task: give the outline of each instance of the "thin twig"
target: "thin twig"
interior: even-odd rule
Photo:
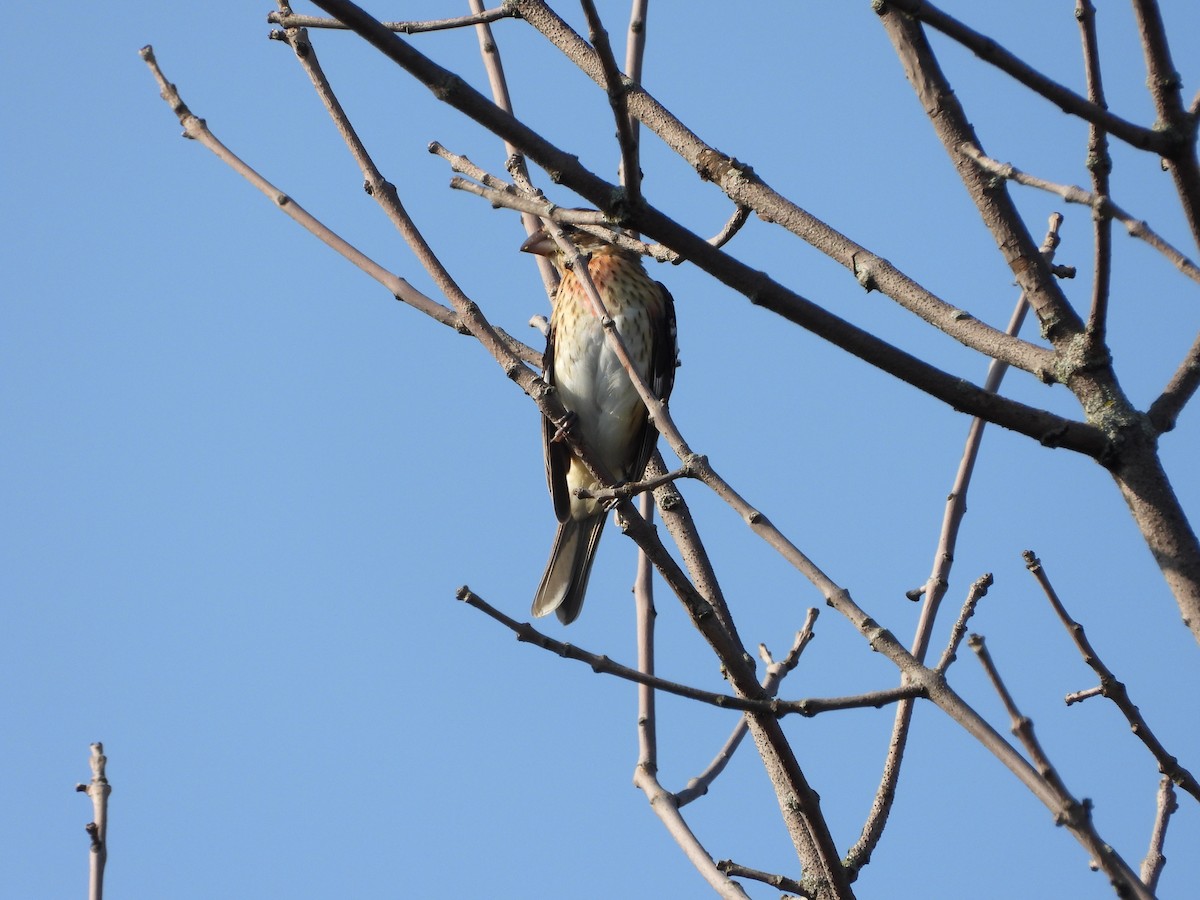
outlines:
[[[1093,197],[1102,198],[1102,202],[1092,204],[1093,224],[1094,264],[1092,299],[1086,331],[1094,353],[1106,343],[1107,313],[1111,282],[1112,220],[1113,209],[1110,199],[1110,174],[1112,162],[1108,149],[1107,135],[1102,127],[1093,122],[1089,124],[1089,135],[1087,165],[1091,176]],[[1098,42],[1095,24],[1095,7],[1090,0],[1077,0],[1075,13],[1080,28],[1089,101],[1107,110],[1102,81]]]
[[[714,247],[719,248],[725,246],[741,229],[749,219],[751,210],[747,205],[737,204],[732,214],[720,231],[707,241]]]
[[[726,859],[716,863],[719,869],[731,876],[747,878],[767,884],[777,889],[791,892],[801,897],[809,898],[813,896],[805,885],[794,879],[779,874],[775,874],[747,867]]]
[[[415,21],[392,21],[379,23],[385,28],[395,33],[412,34],[467,27],[493,22],[505,18],[519,18],[519,13],[505,5],[468,15],[437,20]],[[294,14],[287,11],[274,11],[268,14],[268,22],[286,28],[312,28],[336,30],[348,30],[349,26],[337,19]]]
[[[654,256],[662,261],[669,261],[678,257],[659,245],[649,245],[624,233],[614,230],[608,223],[609,217],[598,211],[561,207],[548,201],[496,187],[494,175],[491,185],[477,184],[465,178],[453,177],[448,184],[452,189],[464,191],[488,200],[495,207],[509,208],[526,213],[532,212],[557,223],[572,224],[580,230],[596,236],[617,246],[636,253]],[[431,151],[442,155],[442,147],[436,142],[430,145]]]
[[[1092,697],[1102,695],[1104,690],[1102,686],[1098,685],[1091,688],[1066,694],[1064,699],[1067,706],[1082,702]]]
[[[107,858],[107,815],[108,799],[112,789],[106,775],[106,762],[102,742],[92,743],[89,760],[92,776],[89,784],[78,783],[75,791],[85,793],[91,798],[93,806],[93,821],[85,827],[90,838],[89,867],[89,900],[103,900],[104,875]]]
[[[1057,771],[1050,762],[1035,734],[1032,720],[1022,714],[1003,681],[988,651],[983,636],[972,634],[967,643],[975,652],[1010,717],[1012,732],[1023,745],[1041,776],[1058,797],[1061,804],[1057,825],[1072,823],[1091,829],[1091,802],[1086,798],[1082,801],[1076,800],[1066,788]],[[1090,847],[1095,865],[1107,874],[1120,896],[1131,896],[1143,900],[1153,900],[1153,896],[1130,866],[1110,845],[1096,842]]]
[[[678,809],[671,794],[660,785],[654,775],[640,767],[635,771],[634,784],[647,795],[652,809],[662,822],[671,836],[683,850],[687,858],[718,895],[726,900],[750,900],[743,888],[723,873],[692,831]]]
[[[654,633],[656,617],[652,585],[653,567],[646,554],[639,552],[634,587],[637,646],[637,670],[645,676],[655,676],[655,650]],[[637,769],[644,769],[657,781],[657,729],[655,689],[649,684],[639,684],[637,692],[638,703],[637,724],[638,749]],[[654,508],[652,495],[646,494],[640,498],[639,511],[649,523]]]
[[[1151,405],[1147,414],[1148,420],[1158,433],[1163,433],[1173,430],[1183,409],[1195,394],[1200,385],[1200,333],[1196,338],[1160,396]]]
[[[586,488],[578,488],[574,495],[580,499],[593,499],[603,504],[632,498],[683,478],[696,478],[694,464],[684,466],[674,471],[644,479],[638,482],[625,483],[609,488],[593,490]]]
[[[1200,245],[1200,162],[1197,157],[1196,126],[1183,106],[1182,79],[1173,61],[1166,29],[1157,0],[1132,0],[1132,6],[1138,26],[1147,73],[1146,84],[1153,100],[1158,118],[1156,127],[1168,145],[1160,155],[1166,160],[1181,202],[1181,207],[1195,241]]]
[[[967,495],[986,424],[983,419],[976,417],[971,422],[953,484],[947,498],[931,571],[922,590],[924,601],[911,647],[912,656],[919,662],[924,662],[942,600],[948,587],[960,528],[967,509]],[[894,801],[910,728],[914,706],[911,702],[901,702],[898,706],[880,781],[869,814],[858,839],[846,856],[855,873],[869,863],[874,850],[881,839]],[[1048,263],[1052,261],[1063,216],[1056,213],[1051,216],[1040,251]],[[983,389],[997,393],[1009,366],[998,358],[989,363]],[[1030,306],[1023,291],[1018,298],[1006,330],[1012,336],[1018,335]],[[944,656],[935,670],[942,677],[950,661]],[[957,649],[953,643],[947,652]]]
[[[1113,702],[1129,722],[1131,730],[1143,743],[1155,758],[1160,772],[1200,802],[1200,783],[1193,774],[1165,749],[1130,698],[1126,687],[1102,661],[1088,639],[1082,625],[1070,616],[1048,577],[1041,562],[1032,551],[1026,550],[1022,554],[1027,568],[1039,584],[1059,619],[1067,630],[1085,662],[1099,677],[1101,694]]]
[[[146,46],[140,52],[159,85],[162,97],[177,115],[184,130],[184,137],[195,140],[240,174],[273,202],[276,207],[344,258],[385,287],[396,298],[460,333],[467,333],[469,329],[460,315],[433,300],[414,288],[405,280],[387,270],[347,242],[309,213],[291,197],[273,185],[230,150],[213,135],[204,119],[195,116],[181,99],[174,85],[167,81],[157,63],[151,47]],[[507,335],[495,331],[497,341],[516,357],[531,362],[540,362],[541,354]]]
[[[967,631],[967,624],[974,613],[977,604],[986,594],[994,580],[992,573],[986,573],[973,583],[963,604],[959,616],[951,630],[951,636],[939,662],[935,667],[935,671],[945,674],[950,664],[955,660],[958,648]]]
[[[632,127],[625,99],[626,85],[613,52],[608,35],[592,0],[580,0],[589,28],[589,38],[600,59],[605,82],[604,86],[613,113],[621,159],[619,179],[626,191],[622,201],[626,205],[639,206],[641,198],[641,175],[637,137]]]
[[[1010,718],[1012,732],[1024,747],[1031,760],[1041,775],[1056,789],[1066,795],[1065,785],[1049,760],[1035,734],[1032,720],[1021,713],[1011,693],[1004,682],[987,648],[984,636],[973,633],[968,640],[968,645],[976,654]]]
[[[1156,891],[1159,878],[1167,860],[1163,853],[1166,830],[1171,817],[1178,808],[1173,782],[1165,775],[1160,781],[1157,797],[1157,808],[1148,851],[1141,865],[1141,878],[1151,892]]]
[[[894,8],[925,23],[966,47],[982,59],[1003,71],[1025,86],[1054,103],[1066,112],[1103,127],[1115,136],[1137,148],[1165,155],[1170,148],[1170,141],[1155,130],[1139,126],[1121,118],[1050,79],[1013,55],[990,38],[975,31],[938,9],[926,0],[872,0],[876,10]]]
[[[481,54],[488,77],[493,100],[499,108],[510,113],[514,110],[499,50],[484,9],[482,0],[469,0],[473,15],[480,19],[475,26]],[[507,160],[506,166],[513,178],[517,189],[523,194],[534,197],[541,197],[541,191],[535,188],[530,178],[525,158],[520,149],[506,140],[504,144]],[[558,273],[550,261],[542,255],[534,255],[547,297],[553,299],[558,287]],[[538,230],[540,223],[535,215],[523,213],[521,219],[526,235],[530,236]]]
[[[961,145],[959,151],[988,173],[1023,185],[1040,189],[1057,195],[1068,202],[1091,207],[1097,216],[1116,218],[1125,226],[1131,236],[1142,240],[1166,257],[1176,268],[1193,281],[1200,283],[1200,267],[1179,250],[1164,239],[1143,220],[1136,219],[1105,195],[1090,192],[1079,186],[1058,184],[1023,172],[1009,163],[1000,162],[986,155],[975,146]]]
[[[712,784],[725,768],[742,742],[748,730],[748,720],[743,716],[734,727],[731,733],[707,767],[698,775],[689,780],[685,788],[675,794],[677,804],[681,807],[705,795]],[[768,663],[762,683],[765,692],[770,696],[775,695],[783,678],[795,668],[804,649],[813,637],[813,627],[820,611],[815,608],[810,608],[801,629],[796,635],[791,648],[783,661],[773,661],[765,646],[760,644],[760,656]]]
[[[803,717],[812,717],[825,712],[870,707],[876,708],[903,699],[923,695],[923,688],[913,685],[883,689],[852,696],[793,700],[753,699],[708,691],[658,677],[621,664],[604,655],[594,654],[574,645],[556,640],[539,631],[527,622],[518,622],[492,606],[464,585],[456,593],[456,597],[489,616],[512,631],[520,642],[527,643],[565,658],[585,663],[596,673],[612,675],[632,682],[720,708],[773,716],[799,715]]]
[[[656,711],[654,688],[648,684],[639,684],[637,729],[639,750],[633,782],[646,796],[651,807],[686,856],[719,896],[740,900],[747,900],[741,887],[723,874],[690,828],[679,810],[679,805],[658,780],[657,766]],[[637,623],[638,671],[649,676],[654,675],[654,625],[656,614],[653,602],[651,563],[647,554],[642,552],[638,554],[637,574],[635,580],[635,614]],[[643,495],[640,504],[640,513],[648,521],[653,510],[653,501],[649,495]]]

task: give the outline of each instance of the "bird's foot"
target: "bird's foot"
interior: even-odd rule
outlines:
[[[569,430],[574,426],[578,419],[577,414],[573,411],[567,410],[566,416],[557,426],[555,433],[550,439],[552,443],[556,443],[564,441]]]

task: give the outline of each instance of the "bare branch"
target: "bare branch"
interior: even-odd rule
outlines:
[[[706,794],[710,786],[725,768],[747,733],[748,721],[744,716],[735,727],[712,761],[699,775],[689,780],[685,788],[675,794],[677,804],[682,807]],[[813,637],[813,628],[819,611],[815,608],[809,608],[805,621],[785,659],[780,662],[771,661],[764,645],[760,645],[760,654],[767,662],[767,670],[761,683],[767,696],[775,696],[782,679],[798,664],[801,653]]]
[[[1160,155],[1166,159],[1194,240],[1200,245],[1200,163],[1197,158],[1197,123],[1183,107],[1182,79],[1172,60],[1166,29],[1156,0],[1133,0],[1132,5],[1140,32],[1147,73],[1147,82],[1158,117],[1157,127],[1169,145]]]
[[[1057,184],[1028,174],[1007,163],[1000,162],[987,156],[975,146],[963,145],[958,148],[962,154],[972,160],[985,171],[996,176],[1058,195],[1068,202],[1089,206],[1099,218],[1115,218],[1125,226],[1131,236],[1141,239],[1165,256],[1176,268],[1193,281],[1200,283],[1200,267],[1163,238],[1144,221],[1136,219],[1106,196],[1092,193],[1078,186]]]
[[[956,657],[958,648],[966,632],[967,624],[972,616],[978,603],[986,594],[994,580],[991,573],[986,573],[973,583],[964,602],[959,616],[952,629],[950,638],[941,658],[934,670],[944,674]]]
[[[486,15],[482,0],[469,0],[473,14],[481,19],[476,25],[476,31],[484,64],[488,77],[493,99],[497,106],[511,114],[513,107],[499,51],[488,21],[482,17]],[[523,154],[509,142],[504,141],[507,160],[507,168],[519,190],[529,196],[540,197],[542,192],[533,186]],[[558,285],[558,273],[548,259],[540,255],[534,257],[548,297],[553,299]],[[527,237],[536,232],[540,224],[535,216],[523,213],[520,218]]]
[[[1106,343],[1107,311],[1110,291],[1112,235],[1111,217],[1093,204],[1094,268],[1092,300],[1086,330],[1094,352]],[[1080,28],[1089,100],[1100,107],[1107,108],[1104,96],[1095,23],[1095,9],[1090,0],[1077,0],[1075,13]],[[1093,122],[1089,126],[1088,167],[1091,175],[1093,193],[1096,197],[1109,198],[1109,176],[1112,166],[1106,131]]]
[[[155,59],[152,48],[148,46],[142,49],[141,54],[159,84],[163,98],[177,115],[184,128],[184,137],[195,140],[245,178],[272,201],[277,208],[369,276],[384,286],[396,298],[460,333],[470,333],[470,328],[459,314],[434,301],[359,251],[305,210],[291,197],[273,185],[220,142],[210,131],[205,121],[193,114],[180,97],[174,85],[166,80]],[[492,328],[493,338],[507,353],[530,362],[540,362],[540,353],[507,335]]]
[[[1047,785],[1060,799],[1061,807],[1059,825],[1071,821],[1087,835],[1087,845],[1097,866],[1107,874],[1120,896],[1130,896],[1145,900],[1153,900],[1153,896],[1121,856],[1109,845],[1101,841],[1092,826],[1090,800],[1078,801],[1073,798],[1045,753],[1035,735],[1032,720],[1022,714],[1004,683],[987,649],[983,636],[972,634],[967,643],[976,653],[1011,719],[1011,731],[1021,742]]]
[[[633,130],[625,99],[626,82],[623,78],[618,66],[606,31],[592,0],[581,0],[581,5],[588,23],[590,40],[601,62],[605,89],[614,117],[621,158],[620,180],[625,189],[625,196],[618,204],[640,205],[641,196],[641,175],[637,137]]]
[[[1173,430],[1180,414],[1200,386],[1200,333],[1197,337],[1163,392],[1151,405],[1147,414],[1148,420],[1159,433]]]
[[[716,864],[720,870],[731,876],[747,878],[767,884],[777,889],[790,892],[799,896],[808,898],[812,896],[807,887],[800,882],[782,875],[774,874],[744,866],[729,860],[722,860]]]
[[[1172,143],[1154,130],[1135,125],[1110,113],[1107,109],[1088,100],[1048,78],[1000,46],[992,39],[978,33],[935,7],[926,0],[872,0],[876,11],[881,13],[888,8],[894,8],[931,26],[969,49],[982,59],[992,64],[1066,112],[1098,125],[1115,136],[1137,148],[1165,155]]]
[[[981,444],[985,422],[976,416],[971,423],[953,485],[948,495],[931,572],[920,592],[925,599],[911,647],[914,658],[923,663],[932,635],[935,621],[948,585],[960,527],[966,512],[967,493]],[[855,872],[868,864],[885,828],[894,799],[911,723],[913,704],[903,700],[898,706],[881,778],[870,811],[859,838],[846,856]],[[1056,214],[1052,216],[1040,251],[1047,262],[1052,261],[1062,217]],[[994,393],[998,391],[1009,366],[999,360],[993,360],[988,367],[983,389]],[[1015,337],[1019,332],[1029,307],[1023,292],[1018,298],[1006,332]],[[962,636],[952,633],[951,642],[935,670],[942,677]],[[974,607],[965,607],[960,622],[964,623]]]
[[[89,868],[89,900],[103,900],[104,875],[107,858],[107,809],[111,786],[106,776],[106,759],[101,742],[92,743],[89,761],[92,777],[88,784],[78,783],[75,791],[85,793],[91,798],[93,806],[93,821],[85,827],[90,839]]]
[[[746,205],[738,204],[723,228],[715,235],[709,239],[709,243],[716,248],[724,247],[741,229],[748,220],[751,210]]]
[[[1068,693],[1064,698],[1067,706],[1069,706],[1103,694],[1103,687],[1098,685],[1094,687],[1080,691]]]
[[[1200,802],[1200,782],[1165,749],[1130,698],[1126,687],[1102,661],[1087,638],[1083,626],[1069,615],[1051,583],[1040,561],[1032,551],[1026,550],[1022,555],[1027,567],[1042,589],[1056,614],[1070,635],[1086,664],[1096,673],[1100,680],[1100,693],[1115,704],[1129,722],[1132,732],[1140,739],[1155,758],[1160,772]]]
[[[506,18],[519,18],[519,14],[505,5],[491,9],[478,11],[468,16],[455,17],[438,20],[380,22],[382,26],[392,32],[407,34],[412,34],[467,27],[494,22]],[[267,21],[285,28],[313,28],[337,30],[348,30],[349,26],[337,19],[294,14],[286,10],[272,12],[268,14]]]
[[[502,624],[514,633],[519,641],[536,646],[565,658],[586,663],[596,673],[613,675],[622,679],[716,707],[773,716],[793,714],[808,717],[831,711],[869,707],[877,708],[897,700],[924,695],[923,688],[911,685],[844,697],[824,698],[809,698],[788,701],[769,698],[755,699],[712,692],[671,681],[618,663],[606,656],[589,652],[575,645],[556,640],[539,631],[527,622],[518,622],[492,606],[465,586],[457,590],[456,597]]]
[[[640,767],[635,771],[634,784],[647,795],[652,809],[664,824],[668,832],[684,851],[688,859],[720,897],[730,900],[750,900],[742,888],[721,871],[682,817],[672,795],[660,785],[654,775]]]
[[[1159,878],[1166,861],[1162,851],[1167,827],[1171,816],[1178,808],[1173,785],[1170,779],[1165,776],[1161,779],[1157,795],[1157,809],[1148,851],[1141,867],[1141,878],[1150,891],[1156,891]]]
[[[634,587],[637,646],[637,671],[648,676],[655,676],[654,632],[656,617],[653,595],[652,580],[653,566],[646,554],[639,552]],[[656,700],[653,686],[639,683],[638,695],[637,735],[639,747],[637,769],[644,769],[657,781],[657,733]],[[642,517],[649,522],[653,512],[653,497],[647,494],[641,496],[639,508]]]
[[[997,187],[992,180],[966,157],[965,147],[979,147],[979,141],[962,106],[945,76],[920,24],[888,4],[878,10],[885,30],[934,131],[948,153],[968,194],[982,216],[996,246],[1041,322],[1043,333],[1057,349],[1083,331],[1083,323],[1067,301],[1004,186]]]
[[[1046,381],[1054,380],[1051,361],[1045,349],[1007,336],[931,293],[879,256],[827,225],[772,189],[748,166],[706,144],[638,85],[630,85],[627,97],[628,109],[693,167],[702,179],[714,183],[734,201],[755,211],[763,220],[780,225],[842,265],[867,289],[880,291],[954,339],[994,358],[1002,358]],[[631,211],[631,223],[755,302],[809,329],[793,315],[798,312],[793,300],[780,304],[770,291],[742,279],[730,280],[726,266],[713,266],[712,247],[700,248],[691,232],[670,237],[679,227],[650,206]],[[604,85],[601,65],[594,50],[541,0],[510,0],[523,16],[598,85]],[[610,189],[604,192],[565,179],[565,168],[577,166],[577,160],[542,160],[530,155],[550,171],[564,176],[562,180],[601,208],[613,195]]]

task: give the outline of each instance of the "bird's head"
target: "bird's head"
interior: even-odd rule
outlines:
[[[561,274],[564,268],[564,254],[552,236],[542,227],[533,233],[520,247],[521,251],[545,257],[550,260]],[[622,252],[619,248],[600,237],[564,224],[562,228],[571,242],[585,255],[604,254],[617,254]]]

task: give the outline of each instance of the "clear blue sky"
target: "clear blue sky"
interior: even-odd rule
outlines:
[[[88,742],[105,741],[111,781],[111,897],[677,897],[709,894],[630,783],[636,757],[634,688],[517,642],[453,596],[464,582],[508,614],[524,619],[553,534],[535,409],[478,346],[411,311],[314,240],[197,144],[185,141],[136,51],[151,42],[167,75],[223,142],[362,250],[427,292],[433,289],[374,204],[287,46],[266,40],[269,5],[226,2],[195,8],[144,3],[63,14],[25,3],[9,10],[3,100],[0,510],[0,752],[8,785],[0,814],[0,896],[18,898],[84,897],[90,804],[71,789],[87,776]],[[867,1],[742,5],[653,2],[645,85],[708,142],[750,164],[774,186],[954,303],[1002,327],[1017,294],[917,103]],[[682,361],[671,409],[686,438],[874,615],[907,642],[918,610],[903,594],[925,580],[968,420],[681,267],[655,269],[677,297]],[[997,582],[974,620],[1071,790],[1093,799],[1100,833],[1138,864],[1149,836],[1157,775],[1150,757],[1104,700],[1065,709],[1062,695],[1094,683],[1019,558],[1031,548],[1169,749],[1200,769],[1197,650],[1109,478],[1090,461],[988,429],[937,646],[972,580],[991,570]],[[991,758],[933,708],[921,707],[889,832],[857,886],[860,897],[1110,897],[1073,839]],[[495,323],[534,343],[525,321],[548,306],[514,217],[447,188],[450,171],[424,148],[433,139],[500,173],[503,149],[349,34],[314,33],[319,55],[375,158],[460,283]],[[1128,393],[1142,407],[1156,396],[1200,327],[1197,288],[1150,251],[1118,232],[1112,316],[1114,351]],[[1054,181],[1083,183],[1086,129],[944,40],[934,42],[989,152]],[[981,381],[986,364],[771,226],[752,221],[731,251],[832,310],[962,376]],[[818,595],[699,485],[685,486],[745,638],[782,654]],[[618,161],[605,97],[519,21],[496,26],[519,114],[610,178]],[[878,779],[893,713],[867,710],[792,722],[787,727],[843,851],[857,838]],[[796,863],[756,756],[748,746],[688,819],[713,855],[794,876]],[[945,6],[1068,85],[1083,85],[1072,5],[1023,0],[1000,13],[960,1]],[[783,691],[789,697],[853,693],[894,684],[894,673],[833,610],[823,609],[815,640]],[[581,621],[551,635],[632,662],[632,544],[609,529]],[[730,714],[665,698],[659,727],[663,783],[677,789],[705,766],[735,722]],[[646,194],[700,232],[715,232],[729,212],[726,200],[650,137],[645,141]],[[1114,144],[1116,200],[1187,249],[1186,231],[1158,162]],[[1110,106],[1144,125],[1153,119],[1128,9],[1100,10]],[[720,673],[675,601],[660,597],[660,675],[721,691]],[[1082,309],[1090,297],[1089,215],[1029,189],[1013,189],[1039,237],[1050,211],[1067,212],[1059,261],[1080,268],[1067,293]],[[1184,796],[1168,836],[1162,897],[1194,891],[1200,814]],[[1188,410],[1162,450],[1185,507],[1200,510],[1200,410]],[[1190,0],[1163,2],[1189,99],[1200,85],[1200,9]],[[416,37],[422,50],[485,88],[473,32]],[[950,679],[1003,732],[1008,722],[965,650]],[[1005,393],[1077,417],[1073,398],[1015,374]],[[371,7],[387,18],[461,14],[467,4],[419,2]],[[628,5],[599,5],[620,44]]]

